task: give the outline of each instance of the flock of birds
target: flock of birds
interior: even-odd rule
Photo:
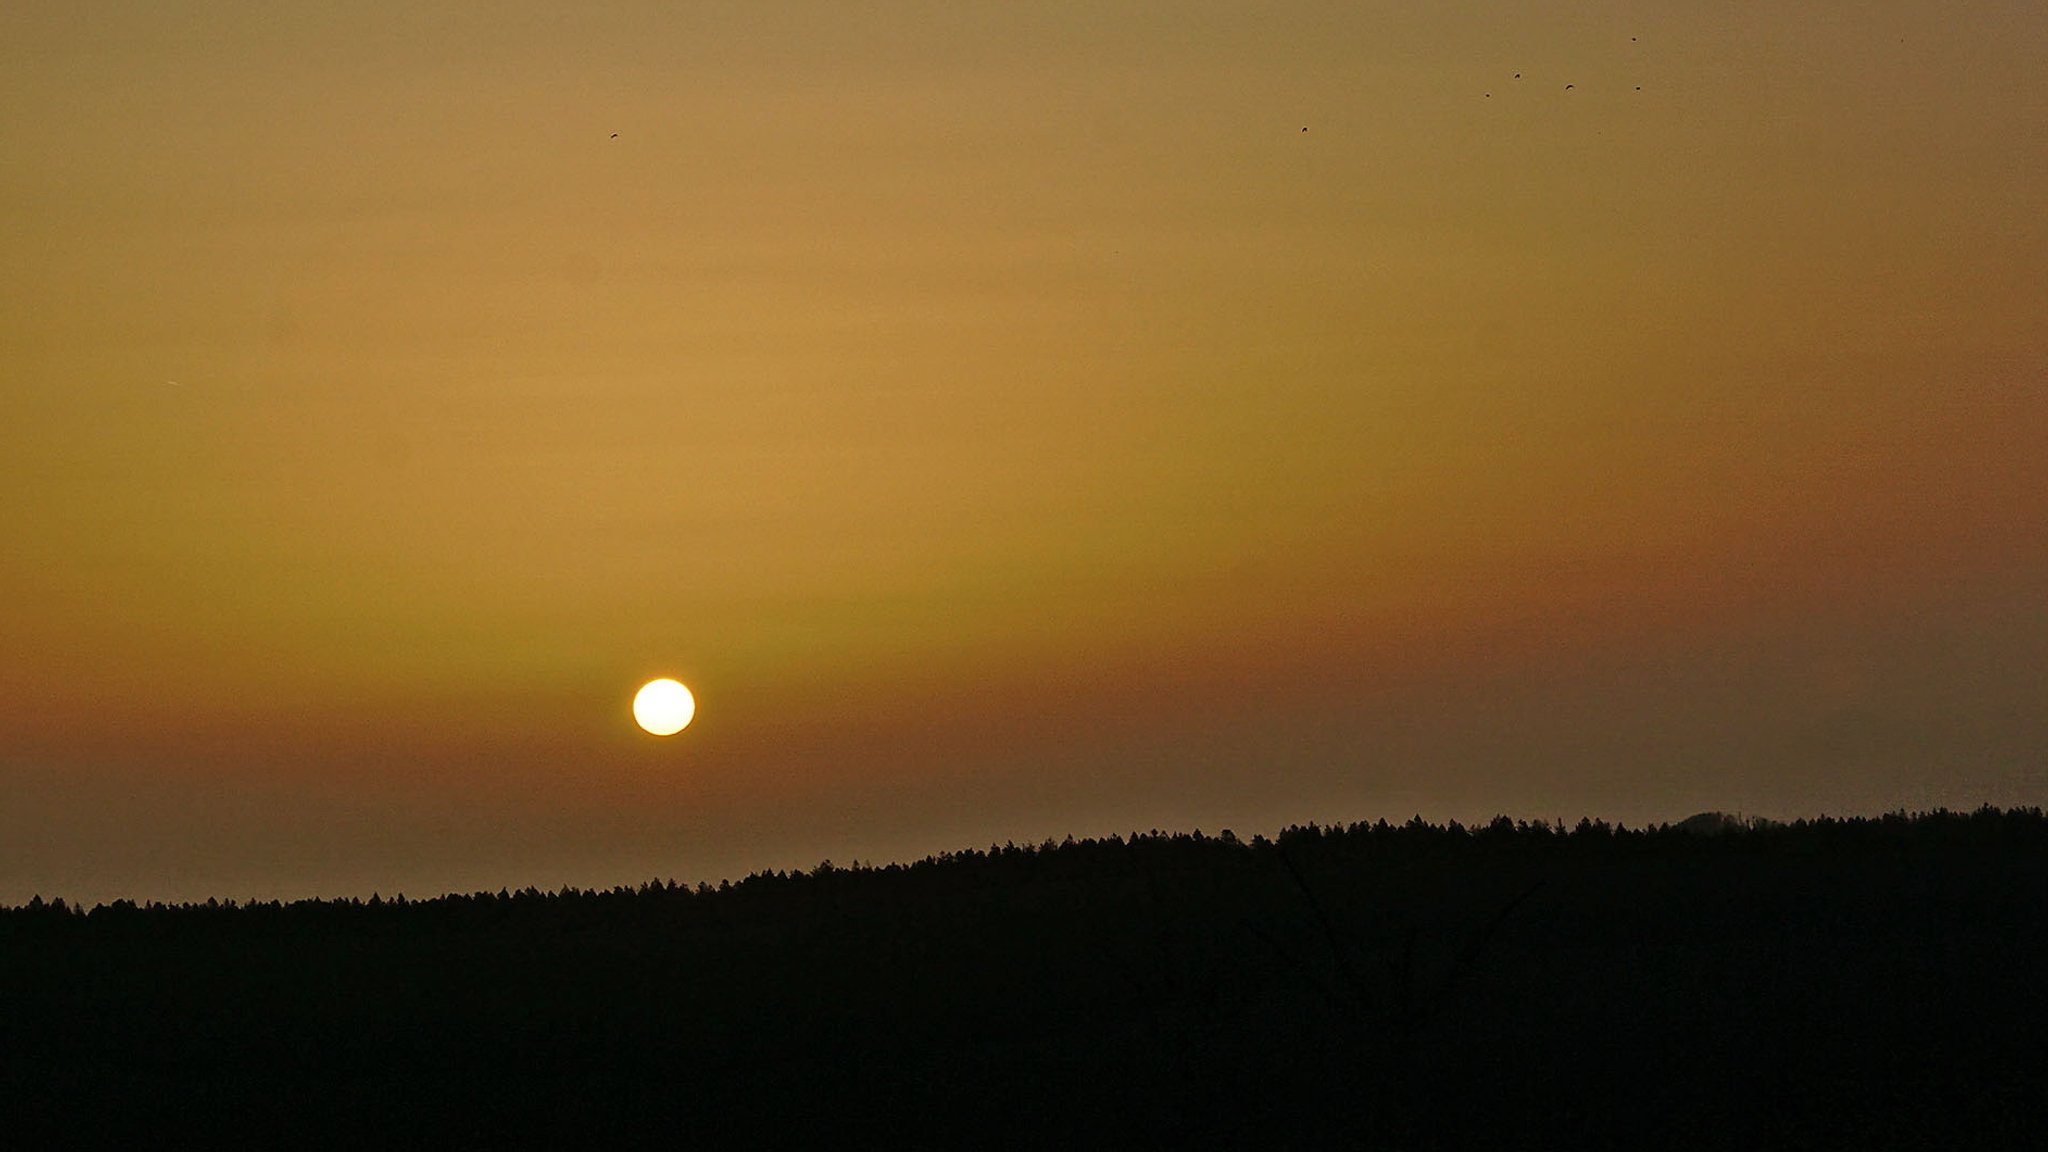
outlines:
[[[1563,85],[1563,90],[1568,92],[1574,91],[1576,87],[1575,83],[1568,82]],[[1512,74],[1512,79],[1518,81],[1523,78],[1523,72],[1517,71]],[[1489,89],[1483,92],[1483,97],[1490,99],[1494,95]],[[1630,35],[1629,39],[1631,43],[1639,43],[1639,37]],[[1638,92],[1642,91],[1642,86],[1638,84],[1633,86],[1633,90]],[[1303,126],[1300,131],[1306,134],[1309,130],[1309,126]]]
[[[1575,91],[1575,84],[1567,82],[1563,87],[1564,91]],[[1521,80],[1523,75],[1518,71],[1513,73],[1513,80]],[[1490,99],[1494,93],[1490,91],[1484,91],[1483,96]],[[619,136],[619,132],[612,132],[609,137],[616,140]],[[1638,36],[1630,36],[1630,42],[1635,43],[1639,41]],[[1300,132],[1305,133],[1309,132],[1309,126],[1303,126]],[[1642,85],[1634,85],[1634,91],[1642,91]]]
[[[1573,91],[1576,85],[1572,83],[1567,83],[1563,86],[1565,91]],[[1522,72],[1513,72],[1513,79],[1518,80],[1522,79]],[[1631,43],[1636,43],[1640,40],[1636,35],[1629,38]],[[1493,94],[1491,91],[1486,91],[1482,94],[1486,98],[1491,98]],[[1634,85],[1634,91],[1642,91],[1642,85]]]

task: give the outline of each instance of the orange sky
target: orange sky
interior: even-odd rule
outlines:
[[[0,899],[305,895],[695,879],[1044,836],[1427,815],[1676,818],[1706,807],[1780,814],[2048,800],[2048,136],[2048,13],[2032,3],[1594,4],[289,4],[15,4],[0,22]],[[662,673],[697,689],[699,722],[668,742],[631,729],[632,688]]]

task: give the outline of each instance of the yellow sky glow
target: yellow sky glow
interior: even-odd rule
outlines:
[[[1803,811],[2046,799],[2039,704],[2048,657],[2048,228],[2048,102],[2039,83],[2048,16],[2026,3],[1811,5],[1736,11],[1679,2],[1399,5],[262,5],[20,5],[0,15],[0,793],[0,899],[627,882],[1137,827],[1491,812],[1675,818],[1702,807]],[[621,727],[619,701],[664,670],[717,695],[689,732],[652,750]]]

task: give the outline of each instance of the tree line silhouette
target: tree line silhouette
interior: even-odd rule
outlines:
[[[450,1147],[567,1143],[752,1145],[1085,1146],[1606,1147],[2025,1146],[2043,1137],[2037,1095],[2048,1065],[2048,820],[2038,808],[1771,823],[1712,814],[1652,829],[1500,819],[1475,827],[1411,822],[1292,827],[1271,838],[1166,832],[963,851],[907,863],[761,872],[730,883],[317,901],[73,906],[39,899],[0,911],[0,1134],[21,1146],[178,1138],[249,1147],[323,1136]]]

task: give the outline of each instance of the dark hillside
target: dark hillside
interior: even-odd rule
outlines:
[[[0,1142],[22,1148],[115,1140],[279,1147],[310,1134],[378,1146],[621,1145],[1167,1146],[1986,1147],[2033,1145],[2048,1133],[2037,1112],[2048,1061],[2048,822],[2039,811],[1989,811],[1692,831],[1520,825],[1293,828],[1273,841],[1181,834],[966,852],[903,866],[755,875],[731,886],[455,896],[432,901],[0,909]]]

